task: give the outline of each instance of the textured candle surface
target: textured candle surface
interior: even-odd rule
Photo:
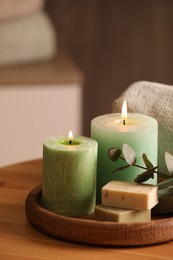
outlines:
[[[43,148],[43,176],[42,199],[44,207],[61,215],[74,216],[86,215],[93,212],[95,205],[96,176],[97,152],[97,142],[87,137],[75,137],[70,146],[66,137],[53,137],[44,141]]]
[[[124,161],[120,159],[116,162],[112,162],[108,157],[108,149],[115,147],[121,149],[123,144],[125,143],[131,146],[134,150],[136,154],[137,158],[137,164],[144,166],[144,163],[142,159],[142,154],[145,153],[155,167],[157,164],[157,154],[158,124],[156,120],[150,117],[144,115],[128,113],[128,117],[124,126],[123,124],[121,114],[117,113],[113,113],[94,118],[91,123],[91,137],[98,142],[98,157],[97,180],[97,200],[99,204],[101,200],[101,188],[107,183],[112,180],[118,180],[133,181],[136,176],[141,173],[142,170],[138,168],[132,167],[116,173],[115,174],[111,173],[117,168],[121,167],[125,165]],[[157,184],[157,175],[154,179],[150,179],[147,183],[153,184]]]
[[[151,219],[151,210],[139,210],[125,209],[109,207],[101,205],[97,205],[95,208],[95,215],[97,219],[104,221],[108,221],[123,222],[135,222],[150,221]]]
[[[123,208],[139,210],[147,210],[153,208],[158,202],[158,188],[156,185],[138,184],[133,183],[129,182],[119,181],[111,181],[102,188],[102,204],[106,206]]]

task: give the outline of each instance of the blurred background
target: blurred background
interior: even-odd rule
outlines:
[[[85,134],[89,134],[90,122],[91,118],[111,111],[111,105],[114,98],[118,97],[127,86],[135,81],[142,80],[147,80],[161,82],[167,84],[173,84],[173,75],[172,71],[173,63],[173,1],[169,0],[149,0],[145,1],[131,0],[130,1],[124,0],[91,0],[85,1],[75,0],[71,1],[67,0],[49,0],[46,5],[58,32],[59,41],[66,47],[79,67],[85,75],[84,92],[84,101],[83,106],[84,110],[83,123],[83,130]]]
[[[112,112],[112,103],[131,83],[141,80],[153,81],[173,85],[173,0],[149,0],[145,1],[131,0],[82,0],[46,0],[0,0],[0,116],[1,120],[0,155],[0,166],[5,164],[34,158],[42,156],[42,141],[48,136],[58,134],[65,134],[72,128],[75,134],[90,136],[90,122],[93,117]]]

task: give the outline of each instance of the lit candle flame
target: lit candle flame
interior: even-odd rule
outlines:
[[[123,125],[127,124],[126,123],[127,117],[127,104],[126,100],[124,100],[122,108],[122,113]]]
[[[73,132],[70,130],[68,134],[69,144],[71,144],[73,139]]]

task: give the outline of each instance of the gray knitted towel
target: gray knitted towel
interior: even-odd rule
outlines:
[[[173,86],[166,85],[152,82],[140,81],[142,82],[137,82],[129,86],[125,92],[117,99],[113,103],[113,112],[120,112],[124,98],[127,100],[128,108],[128,112],[134,112],[143,114],[151,116],[155,118],[158,122],[159,126],[158,131],[159,131],[158,144],[158,159],[159,171],[162,172],[168,171],[166,170],[164,155],[166,150],[172,154],[173,154]]]
[[[15,19],[10,20],[0,23],[0,65],[5,65],[18,64],[46,60],[55,57],[57,49],[56,32],[48,15],[44,11],[40,11],[32,14]]]
[[[17,17],[25,15],[31,13],[31,14],[40,10],[43,8],[45,0],[0,0],[0,21]]]

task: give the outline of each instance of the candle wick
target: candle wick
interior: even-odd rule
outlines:
[[[126,123],[125,119],[123,119],[123,125],[127,124]]]
[[[72,143],[72,140],[69,140],[69,145],[73,144]]]

